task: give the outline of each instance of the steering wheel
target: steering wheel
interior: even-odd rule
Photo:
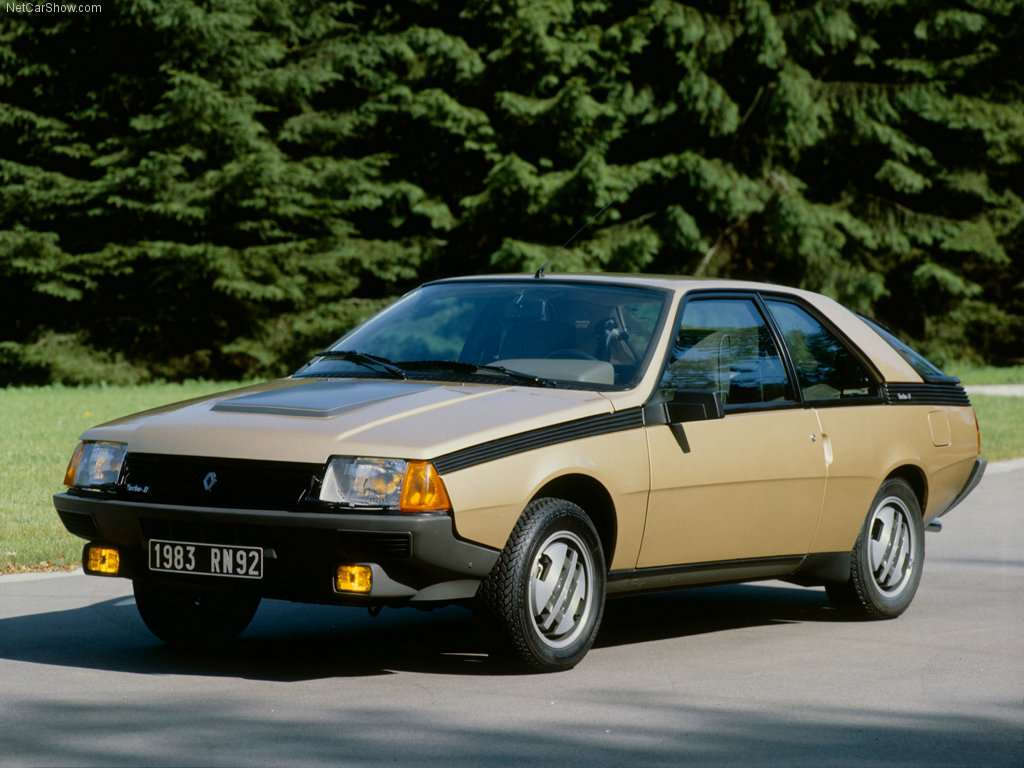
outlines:
[[[564,359],[574,359],[599,361],[599,358],[587,352],[574,348],[557,349],[545,355],[545,359],[551,359],[555,358]]]

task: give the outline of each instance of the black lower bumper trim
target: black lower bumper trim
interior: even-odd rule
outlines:
[[[452,518],[446,515],[399,516],[395,515],[309,513],[154,505],[116,500],[89,499],[64,493],[54,496],[54,504],[69,530],[95,542],[113,546],[122,552],[123,577],[203,585],[213,589],[233,588],[300,602],[350,602],[351,596],[334,591],[334,577],[338,564],[373,564],[381,574],[380,585],[391,584],[382,599],[446,600],[470,590],[468,585],[487,576],[499,554],[496,550],[457,538]],[[232,580],[210,575],[150,572],[146,542],[153,539],[239,547],[260,547],[264,553],[264,577],[252,583],[235,584]],[[377,595],[372,593],[364,597],[372,603]]]
[[[978,457],[975,461],[970,474],[963,488],[960,492],[936,517],[940,517],[946,514],[964,500],[977,486],[980,482],[984,474],[987,464],[985,459]]]

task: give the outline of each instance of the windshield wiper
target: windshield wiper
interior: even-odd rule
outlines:
[[[369,369],[384,372],[395,378],[406,379],[406,374],[402,368],[386,358],[372,354],[348,350],[327,350],[316,353],[313,359],[319,358],[338,359],[357,364]]]
[[[483,365],[447,360],[425,360],[421,361],[401,361],[393,364],[405,370],[414,371],[445,370],[467,375],[493,373],[523,383],[531,385],[552,388],[557,386],[555,381],[514,370],[501,366],[483,364]]]
[[[466,375],[481,374],[496,374],[528,385],[544,387],[553,387],[557,386],[553,380],[494,365],[480,365],[448,360],[432,360],[395,362],[374,354],[348,350],[325,350],[316,354],[313,358],[341,359],[377,371],[382,371],[394,378],[407,379],[406,372],[419,371],[444,370]]]

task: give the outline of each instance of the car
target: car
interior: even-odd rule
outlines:
[[[772,578],[825,589],[835,607],[866,618],[893,618],[908,608],[922,576],[926,531],[970,493],[984,473],[978,422],[963,387],[881,325],[813,292],[753,282],[633,275],[538,274],[438,279],[412,291],[320,352],[286,378],[132,415],[89,429],[80,437],[54,505],[68,531],[85,539],[82,567],[87,574],[131,578],[139,614],[152,632],[166,642],[195,647],[228,643],[249,624],[262,598],[366,607],[470,604],[497,630],[498,651],[533,670],[556,671],[577,665],[596,640],[607,597]]]

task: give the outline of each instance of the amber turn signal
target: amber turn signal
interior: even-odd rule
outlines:
[[[370,592],[372,587],[372,571],[369,566],[361,565],[342,565],[337,567],[335,587],[338,591],[364,593]]]
[[[120,560],[119,551],[115,548],[91,544],[86,546],[85,552],[83,556],[83,569],[90,574],[115,576],[119,574],[120,566]]]
[[[400,503],[400,511],[408,512],[450,511],[451,506],[450,500],[443,482],[433,465],[426,461],[409,461],[404,478]]]
[[[76,473],[85,445],[83,442],[79,442],[67,467],[64,479],[64,485],[68,487],[73,487]]]

